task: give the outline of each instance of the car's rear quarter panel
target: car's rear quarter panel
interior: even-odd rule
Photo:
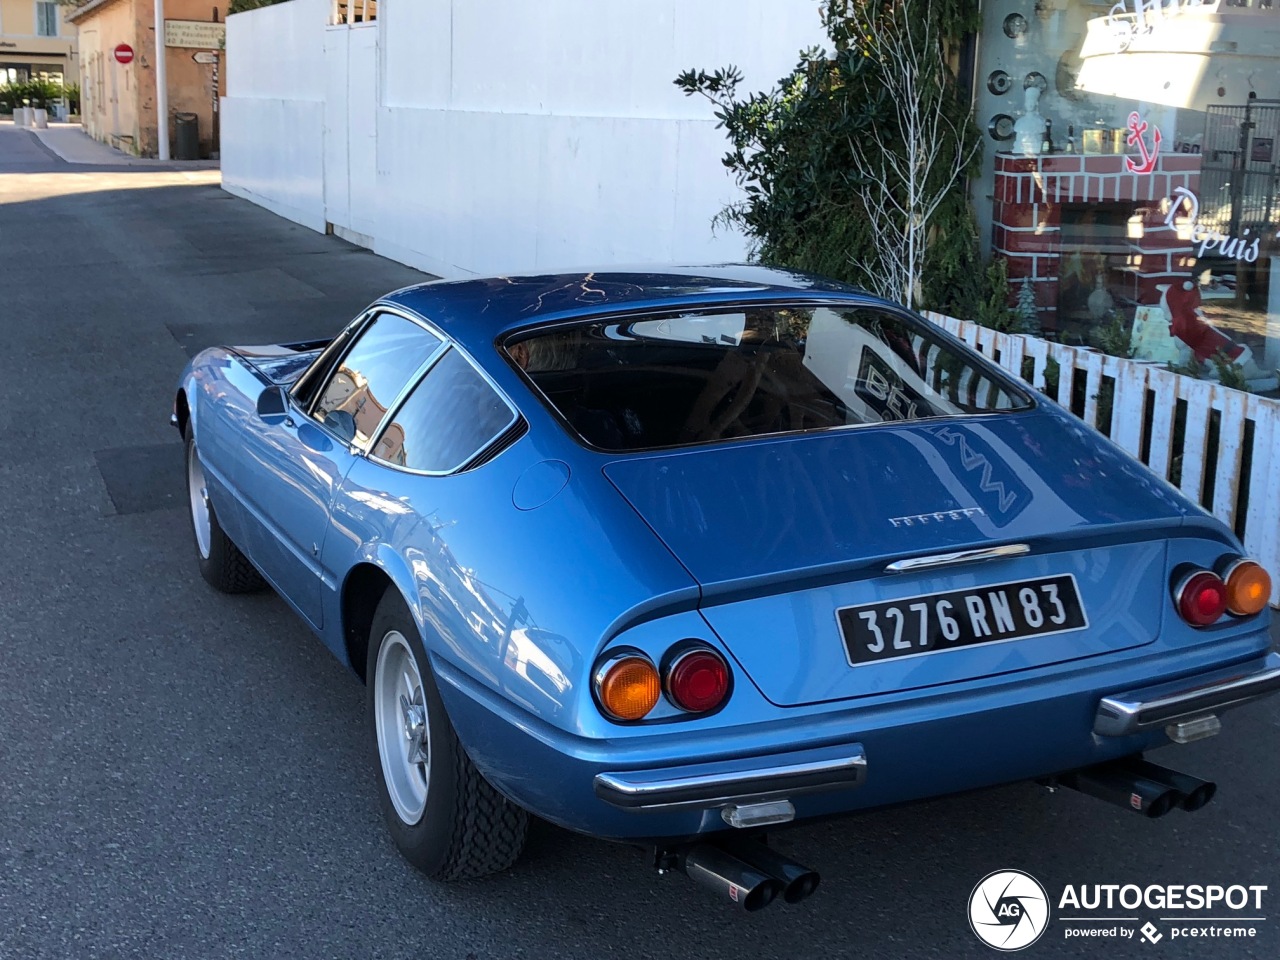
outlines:
[[[476,682],[550,724],[574,734],[608,736],[610,726],[593,706],[587,680],[596,654],[627,618],[642,619],[660,610],[683,609],[696,619],[697,586],[597,472],[575,465],[564,488],[536,509],[517,510],[512,495],[522,476],[563,453],[559,446],[544,447],[528,434],[482,468],[447,477],[418,476],[366,460],[357,460],[339,489],[333,509],[334,521],[324,544],[323,566],[338,573],[329,603],[336,615],[344,573],[360,562],[382,566],[402,586],[424,630],[425,645],[432,655],[470,674]]]

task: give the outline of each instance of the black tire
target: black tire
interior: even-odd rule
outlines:
[[[185,430],[185,470],[188,483],[188,514],[192,529],[194,547],[201,574],[208,583],[221,592],[232,594],[247,593],[262,590],[267,584],[258,571],[221,528],[212,504],[206,501],[209,524],[209,539],[207,556],[203,550],[197,530],[196,506],[191,496],[193,458],[199,458],[190,422]]]
[[[506,870],[516,862],[524,848],[529,815],[494,789],[475,768],[459,741],[444,708],[425,653],[418,628],[398,590],[390,586],[380,602],[370,627],[367,665],[367,699],[374,759],[379,775],[379,795],[390,834],[402,856],[434,881],[454,881],[478,878]],[[382,647],[396,634],[404,639],[413,656],[421,682],[430,747],[425,805],[415,823],[408,823],[398,812],[389,792],[388,777],[380,749],[377,724],[378,666]]]

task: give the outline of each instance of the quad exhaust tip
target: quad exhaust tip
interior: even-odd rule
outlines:
[[[739,840],[722,845],[712,841],[703,841],[678,848],[670,853],[671,865],[701,886],[743,910],[753,912],[763,909],[780,896],[786,903],[798,903],[812,895],[820,883],[819,873],[756,841]]]
[[[1214,798],[1217,788],[1215,783],[1169,769],[1144,759],[1139,755],[1084,768],[1058,777],[1058,782],[1064,786],[1154,819],[1165,815],[1177,807],[1190,813],[1202,809]]]
[[[813,894],[821,882],[818,872],[794,861],[760,842],[745,841],[734,844],[728,848],[742,860],[782,883],[780,894],[785,902],[791,904],[799,903]]]
[[[820,874],[756,840],[737,837],[709,840],[655,850],[655,863],[659,870],[676,869],[701,886],[745,912],[759,911],[780,897],[785,903],[798,903],[810,897],[820,885]],[[1165,815],[1177,808],[1193,813],[1207,805],[1216,796],[1217,784],[1146,761],[1140,754],[1072,771],[1054,778],[1058,784],[1154,819]]]

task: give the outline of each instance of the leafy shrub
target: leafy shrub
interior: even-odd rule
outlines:
[[[1007,260],[995,256],[983,274],[985,282],[982,296],[972,305],[970,317],[979,324],[1002,332],[1019,332],[1019,318],[1016,310],[1009,307],[1010,290],[1007,271]]]
[[[1106,325],[1096,327],[1092,332],[1095,346],[1103,352],[1123,359],[1132,359],[1133,355],[1131,344],[1131,324],[1124,321],[1118,311],[1113,310]]]
[[[736,67],[685,71],[674,81],[686,95],[702,95],[711,101],[730,146],[722,161],[743,188],[744,200],[723,210],[717,221],[741,229],[751,242],[753,254],[765,263],[824,274],[874,290],[884,281],[886,237],[913,231],[924,238],[924,260],[918,276],[895,295],[919,306],[1009,327],[1007,307],[993,308],[992,274],[984,270],[965,177],[976,170],[980,138],[972,122],[968,100],[947,65],[961,39],[978,26],[977,0],[913,0],[827,0],[820,10],[833,50],[803,50],[794,69],[766,91],[740,95],[741,73]],[[915,114],[937,137],[905,139],[904,100],[889,95],[911,60],[924,107]],[[893,158],[885,167],[893,176],[879,181],[864,174],[878,152]],[[889,218],[874,213],[896,210]]]
[[[26,105],[39,108],[46,108],[63,96],[63,87],[59,84],[36,79],[0,85],[0,110],[11,113],[14,108]]]

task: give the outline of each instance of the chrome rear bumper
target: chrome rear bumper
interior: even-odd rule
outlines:
[[[1154,729],[1192,718],[1214,714],[1280,690],[1280,653],[1269,653],[1260,661],[1180,680],[1103,697],[1095,714],[1094,732],[1100,736],[1119,737]]]
[[[594,778],[594,793],[601,799],[617,807],[633,810],[646,810],[689,806],[712,807],[859,787],[866,779],[866,757],[860,744],[850,744],[835,748],[803,751],[772,757],[760,757],[637,771],[599,773]]]

